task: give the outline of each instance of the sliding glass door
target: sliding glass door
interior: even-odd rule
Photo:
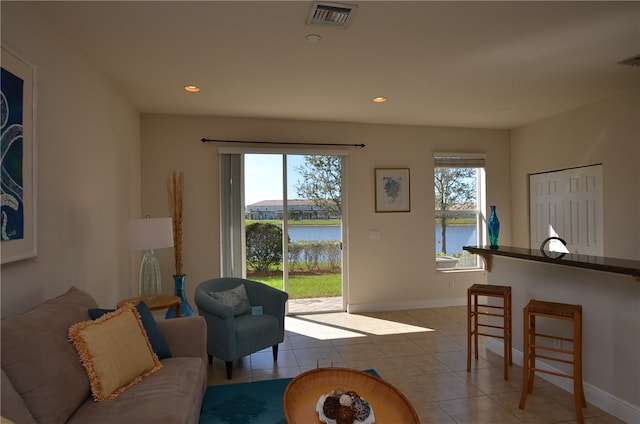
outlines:
[[[342,188],[343,158],[339,156],[300,154],[243,153],[221,155],[222,256],[223,275],[242,276],[289,292],[288,313],[308,313],[344,310],[343,291]],[[241,206],[231,207],[230,202],[240,202]]]

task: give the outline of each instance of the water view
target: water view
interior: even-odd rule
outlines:
[[[477,245],[477,233],[475,225],[461,225],[459,226],[447,226],[447,254],[449,255],[463,252],[462,246]],[[442,252],[441,245],[442,241],[441,232],[441,226],[436,226],[435,232],[436,244],[436,253]]]
[[[288,230],[291,241],[308,240],[341,240],[341,226],[289,226]],[[449,226],[447,229],[447,254],[463,253],[462,247],[466,245],[477,245],[477,233],[475,225],[465,225],[463,226]],[[437,225],[435,229],[436,243],[436,252],[441,252],[441,227]]]
[[[341,226],[289,226],[288,229],[289,236],[291,241],[308,240],[341,240]]]

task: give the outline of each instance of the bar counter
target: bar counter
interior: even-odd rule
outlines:
[[[553,252],[506,246],[492,249],[488,246],[465,246],[463,250],[483,256],[487,264],[486,283],[512,286],[513,330],[513,364],[522,365],[523,333],[523,308],[532,299],[583,305],[583,382],[587,401],[628,423],[640,423],[640,325],[640,261]],[[569,337],[573,333],[571,323],[549,320],[536,323],[540,331]],[[541,373],[541,377],[566,390],[572,389],[570,380]],[[500,340],[487,339],[487,348],[497,354],[502,356],[503,346]],[[570,366],[556,365],[542,361],[542,366],[570,372]]]
[[[630,275],[640,282],[640,261],[578,254],[543,251],[535,249],[507,246],[500,246],[494,249],[488,246],[464,246],[463,249],[471,253],[480,255],[485,261],[487,271],[491,271],[492,261],[492,256],[501,256],[513,258],[569,266],[573,267]]]

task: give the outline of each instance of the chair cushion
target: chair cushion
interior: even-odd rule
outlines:
[[[99,401],[114,399],[125,390],[140,381],[145,377],[159,370],[162,366],[154,352],[147,337],[135,306],[129,304],[96,320],[77,323],[69,329],[69,338],[77,350],[82,363],[88,373],[94,400]]]
[[[87,293],[72,286],[65,294],[49,300],[22,314],[3,319],[1,329],[1,357],[2,368],[13,384],[16,391],[21,397],[34,419],[41,424],[64,423],[90,394],[90,387],[86,372],[78,360],[77,352],[68,340],[68,328],[77,322],[89,319],[88,309],[97,307],[95,300]]]
[[[232,307],[233,309],[234,316],[245,314],[251,311],[251,306],[249,302],[247,293],[244,284],[241,284],[236,287],[229,290],[209,293],[213,298],[223,303]]]
[[[244,356],[257,351],[276,344],[283,340],[277,340],[278,330],[278,321],[277,317],[270,315],[251,315],[247,314],[236,318],[236,328],[237,350],[240,356]]]
[[[164,337],[159,329],[155,319],[148,306],[143,300],[136,305],[136,308],[140,316],[145,331],[154,351],[160,360],[171,357],[172,355]],[[88,311],[91,319],[96,319],[108,313],[115,311],[115,309],[99,309],[95,308]]]

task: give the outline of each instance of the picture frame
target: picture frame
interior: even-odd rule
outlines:
[[[375,186],[375,212],[379,213],[390,212],[410,212],[410,172],[409,168],[377,168],[374,170]]]
[[[37,230],[36,147],[35,137],[36,119],[36,75],[35,68],[4,46],[1,46],[1,70],[2,114],[1,118],[2,156],[1,160],[2,174],[1,195],[2,195],[0,236],[1,263],[4,264],[37,256]]]

